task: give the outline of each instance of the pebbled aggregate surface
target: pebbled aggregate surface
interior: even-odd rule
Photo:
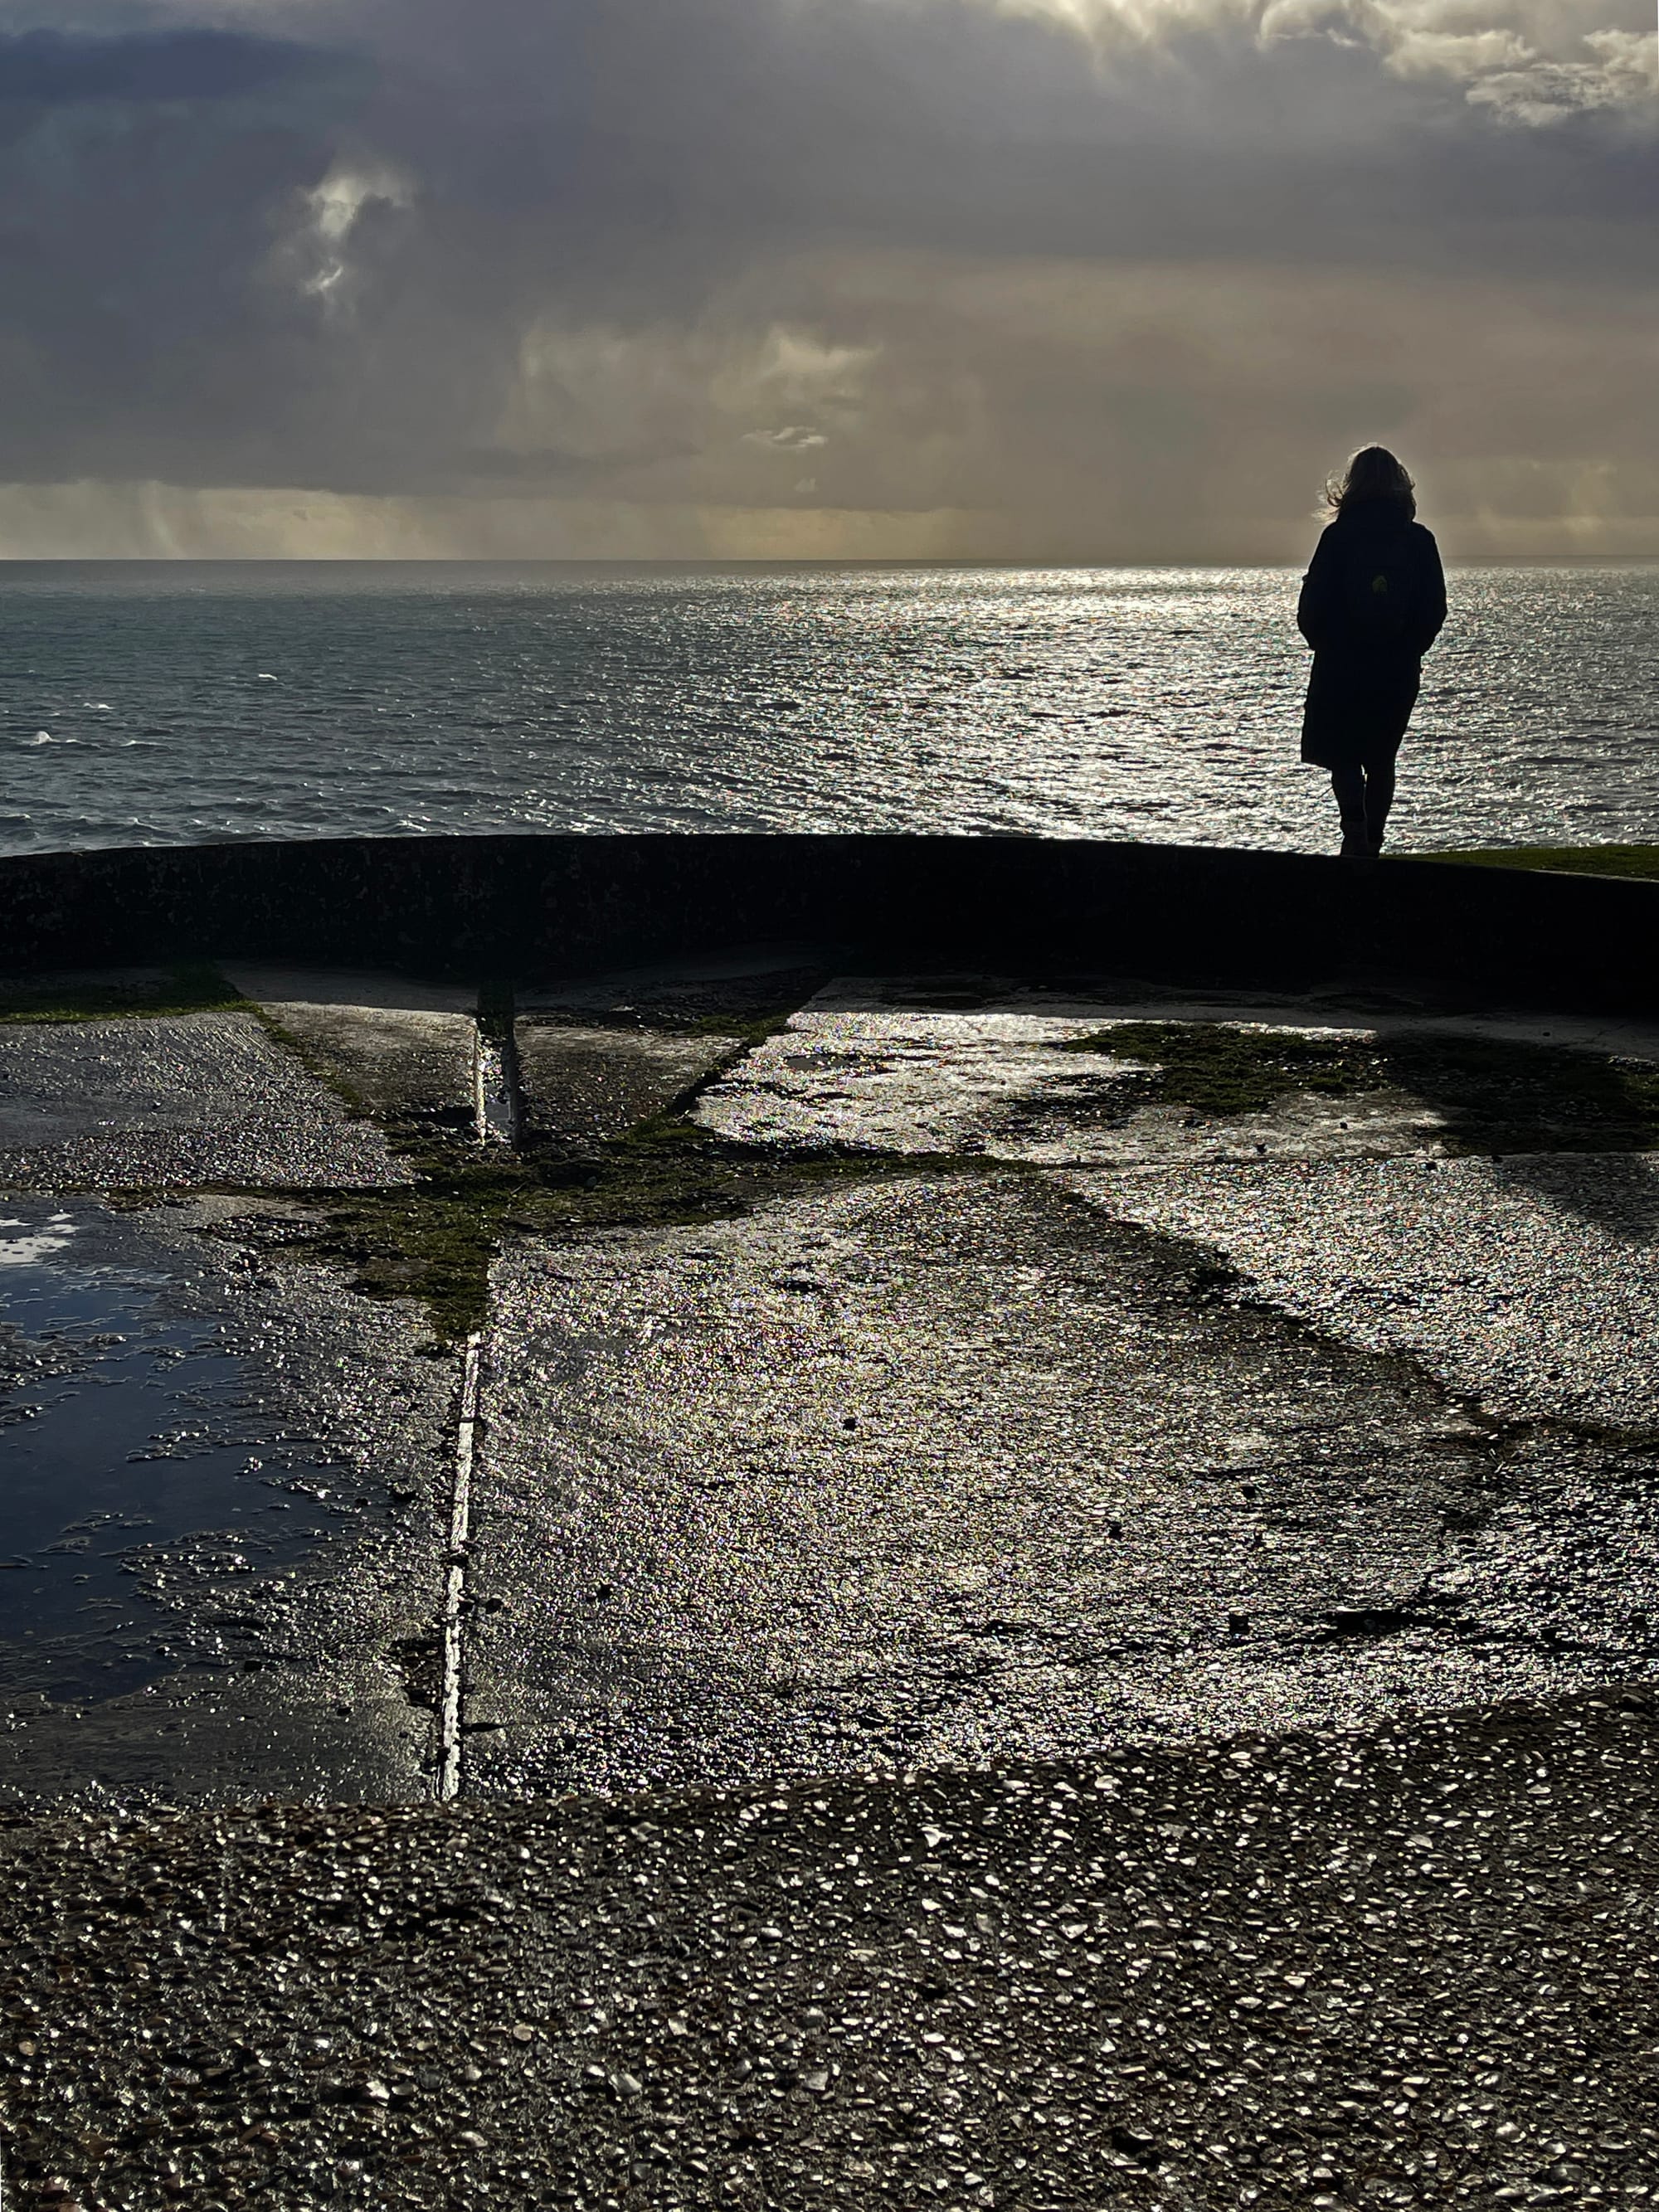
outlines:
[[[11,2179],[59,2212],[153,2212],[153,2207],[566,2206],[596,2212],[705,2207],[1179,2208],[1644,2204],[1659,2188],[1659,1960],[1655,1956],[1656,1719],[1645,1692],[1395,1720],[1368,1734],[1297,1733],[980,1772],[556,1803],[350,1808],[264,1805],[207,1815],[68,1815],[0,1826],[0,2054]]]
[[[1115,1218],[1139,1221],[1206,1247],[1249,1280],[1252,1291],[1340,1340],[1406,1355],[1503,1419],[1554,1419],[1652,1433],[1659,1428],[1659,1155],[1558,1153],[1428,1162],[1309,1163],[1077,1179],[1073,1186]]]
[[[1659,1661],[1659,1455],[1636,1442],[1587,1440],[1481,1419],[1407,1362],[1352,1348],[1246,1297],[1199,1250],[1107,1217],[1044,1176],[1006,1173],[878,1180],[778,1202],[743,1218],[553,1247],[526,1241],[499,1263],[471,1544],[474,1586],[488,1598],[469,1638],[470,1786],[495,1795],[1076,1753],[1113,1741],[1367,1717],[1401,1701],[1453,1703],[1640,1674]]]
[[[338,1097],[313,1078],[249,1016],[234,1012],[205,1012],[149,1018],[0,1027],[0,1187],[52,1190],[118,1186],[192,1188],[210,1184],[378,1186],[407,1182],[410,1175],[373,1125],[350,1120]]]

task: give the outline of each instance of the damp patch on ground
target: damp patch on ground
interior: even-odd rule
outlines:
[[[0,1565],[0,1634],[14,1649],[11,1688],[32,1679],[52,1698],[108,1697],[164,1675],[175,1659],[169,1614],[155,1601],[193,1576],[229,1580],[283,1564],[333,1531],[313,1525],[354,1476],[314,1454],[301,1460],[252,1415],[246,1363],[226,1350],[219,1333],[168,1298],[154,1248],[124,1224],[57,1209],[33,1220],[0,1215],[0,1487],[6,1499],[6,1556]]]
[[[1106,1219],[1042,1176],[945,1173],[803,1189],[737,1218],[558,1243],[524,1238],[496,1266],[488,1425],[475,1477],[474,1577],[489,1605],[474,1626],[467,1714],[470,1787],[492,1795],[1064,1754],[1108,1741],[1333,1720],[1631,1674],[1659,1663],[1659,1462],[1638,1446],[1535,1437],[1471,1413],[1407,1362],[1342,1346],[1291,1317],[1240,1300],[1202,1249]]]
[[[1394,1020],[1357,1025],[1308,1012],[1253,1021],[1243,1009],[1200,1019],[1112,1018],[1119,1010],[1071,994],[965,988],[959,993],[842,984],[830,987],[702,1093],[695,1111],[701,1124],[733,1141],[933,1152],[969,1152],[1043,1166],[1541,1151],[1636,1151],[1659,1145],[1659,1054],[1567,1044],[1525,1029]]]

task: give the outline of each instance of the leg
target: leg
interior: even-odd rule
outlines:
[[[1345,854],[1364,853],[1369,850],[1365,772],[1356,763],[1331,769],[1331,783],[1339,808]]]
[[[1370,850],[1376,851],[1382,848],[1386,822],[1395,793],[1395,770],[1392,761],[1370,765],[1365,769],[1363,807],[1365,831]]]

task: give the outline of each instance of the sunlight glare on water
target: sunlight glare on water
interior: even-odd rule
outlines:
[[[222,838],[502,831],[960,831],[1328,849],[1333,814],[1323,778],[1296,758],[1306,654],[1293,624],[1297,572],[1264,569],[592,568],[428,563],[0,563],[0,616],[6,638],[0,746],[0,852]],[[1406,754],[1394,842],[1402,848],[1659,838],[1659,565],[1454,569],[1451,623],[1432,657]]]

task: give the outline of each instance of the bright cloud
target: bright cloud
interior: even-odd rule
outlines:
[[[0,181],[11,246],[0,392],[0,529],[10,547],[319,550],[853,550],[1081,557],[1290,556],[1304,533],[1313,488],[1350,446],[1376,435],[1405,446],[1443,515],[1476,550],[1659,547],[1659,440],[1650,398],[1659,366],[1659,104],[1649,0],[0,0]]]

